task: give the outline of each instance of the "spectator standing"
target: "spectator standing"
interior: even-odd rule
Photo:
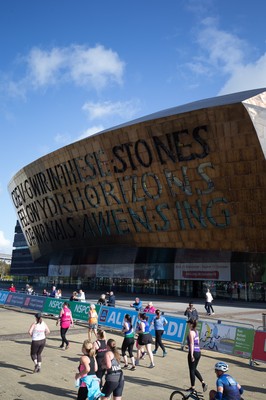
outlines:
[[[154,307],[152,302],[149,302],[147,306],[144,308],[143,312],[146,313],[153,313],[153,315],[156,311],[156,308]]]
[[[88,322],[88,338],[91,343],[92,339],[92,332],[94,333],[96,338],[97,338],[98,319],[98,315],[94,304],[91,304],[89,309]]]
[[[142,310],[142,302],[137,296],[135,299],[135,302],[131,304],[130,303],[130,307],[136,308],[134,309],[138,312],[141,312]]]
[[[62,293],[61,289],[57,289],[55,294],[55,298],[60,299],[61,299],[62,295]]]
[[[162,337],[164,333],[164,328],[165,326],[168,322],[159,309],[157,309],[155,313],[157,315],[153,318],[152,323],[153,327],[154,325],[155,335],[155,349],[153,350],[153,354],[156,354],[159,347],[162,349],[164,358],[167,354],[167,352],[164,345],[162,341]]]
[[[50,333],[50,331],[48,327],[44,321],[43,322],[41,313],[37,313],[36,315],[35,313],[35,321],[31,326],[28,332],[30,335],[32,339],[31,348],[31,356],[32,360],[34,363],[34,368],[33,372],[41,372],[42,354],[43,350],[45,346],[46,340],[46,335]]]
[[[49,294],[45,288],[44,287],[42,294],[42,295],[47,297],[48,295],[49,297]]]
[[[100,305],[104,305],[105,307],[106,303],[106,295],[105,294],[101,294],[100,298],[98,300],[97,304]]]
[[[71,296],[69,300],[72,301],[78,301],[77,296],[77,292],[75,291],[73,291]]]
[[[64,302],[61,310],[59,315],[60,325],[60,331],[62,342],[60,346],[60,348],[64,349],[64,345],[66,345],[65,349],[69,349],[69,342],[66,337],[66,334],[70,326],[74,326],[73,318],[72,317],[72,313],[67,302]],[[58,320],[57,319],[56,325],[58,324]]]
[[[14,292],[12,293],[16,292],[16,289],[13,283],[12,283],[9,288],[9,292]]]
[[[116,299],[113,291],[109,291],[111,292],[106,294],[110,295],[109,296],[107,303],[107,305],[111,307],[115,307],[115,305]]]
[[[242,395],[244,391],[241,386],[233,377],[226,373],[228,370],[228,365],[224,362],[217,362],[214,367],[217,378],[216,385],[217,391],[213,390],[209,391],[209,400],[222,399],[229,399],[240,400]]]
[[[208,315],[215,314],[214,311],[213,307],[212,306],[213,297],[211,293],[209,288],[208,287],[206,294],[205,301],[206,299],[205,304],[205,308]]]
[[[192,319],[198,321],[198,313],[196,309],[193,304],[193,302],[190,302],[184,313],[184,314],[187,318],[188,320]]]
[[[199,343],[199,334],[197,330],[196,329],[197,325],[197,321],[193,320],[186,321],[189,325],[189,329],[190,329],[189,333],[187,337],[187,342],[189,351],[188,354],[188,362],[191,387],[188,391],[194,391],[195,389],[195,379],[196,377],[200,380],[204,392],[207,390],[208,386],[204,381],[200,373],[197,368],[201,355],[201,353]]]
[[[81,302],[85,302],[86,301],[85,296],[85,294],[83,290],[81,289],[79,289],[79,291],[76,297],[77,300]]]
[[[52,291],[51,291],[49,296],[54,298],[56,295],[56,286],[52,286]]]

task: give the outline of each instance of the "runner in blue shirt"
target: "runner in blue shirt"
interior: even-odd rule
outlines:
[[[243,392],[242,387],[237,383],[233,377],[226,373],[228,370],[228,365],[224,362],[219,362],[215,364],[215,372],[217,376],[216,386],[218,391],[212,390],[210,391],[209,395],[210,400],[241,400],[241,396]]]

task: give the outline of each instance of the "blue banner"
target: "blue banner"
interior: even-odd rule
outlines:
[[[41,311],[39,312],[43,311],[44,306],[46,299],[46,297],[37,296],[33,295],[26,295],[22,308],[27,308],[32,310]]]
[[[123,321],[125,314],[129,314],[130,315],[132,319],[132,323],[133,327],[135,327],[137,320],[138,316],[138,312],[130,310],[122,309],[114,307],[102,306],[99,315],[98,320],[98,324],[113,328],[122,331]]]
[[[10,292],[0,291],[0,304],[5,304],[7,297],[9,293]]]
[[[26,295],[25,294],[9,292],[6,300],[5,305],[8,305],[22,308],[23,306]]]
[[[138,312],[124,309],[121,309],[113,307],[103,306],[100,311],[98,322],[100,326],[101,325],[122,331],[124,315],[129,314],[132,318],[132,324],[135,328],[138,318]],[[168,323],[165,327],[165,332],[163,338],[166,340],[173,341],[178,343],[182,343],[184,338],[185,333],[187,324],[185,318],[181,318],[168,316],[165,316],[168,322]],[[150,324],[155,316],[155,314],[146,314],[149,318],[148,320]],[[151,328],[151,333],[154,337],[154,330],[152,325]]]

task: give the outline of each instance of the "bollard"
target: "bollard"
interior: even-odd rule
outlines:
[[[263,330],[266,331],[266,313],[262,313],[262,318]]]

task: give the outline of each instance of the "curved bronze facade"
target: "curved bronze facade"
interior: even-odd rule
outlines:
[[[47,258],[58,252],[105,246],[149,247],[259,253],[266,253],[266,88],[201,101],[163,111],[114,128],[71,144],[47,155],[26,166],[15,175],[9,185],[9,191],[22,229],[34,259]]]

